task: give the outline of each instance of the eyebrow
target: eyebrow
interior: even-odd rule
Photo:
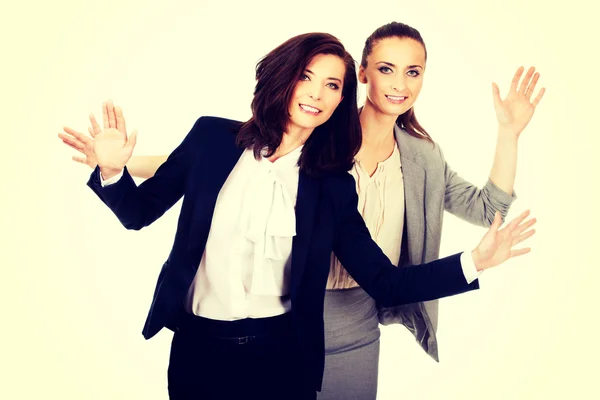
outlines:
[[[377,64],[384,64],[388,66],[393,67],[395,68],[396,66],[395,64],[384,61],[381,61],[376,63]],[[423,69],[424,68],[420,65],[416,64],[414,65],[410,65],[406,68],[419,68]]]
[[[341,85],[342,81],[342,80],[338,78],[334,77],[329,77],[326,79],[338,81]],[[307,69],[305,71],[313,75],[315,74],[311,71],[312,70]]]

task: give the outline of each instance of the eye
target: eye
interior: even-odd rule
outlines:
[[[338,85],[335,83],[328,83],[327,86],[334,90],[339,90],[339,85]]]
[[[309,80],[310,80],[309,76],[308,75],[303,73],[304,74],[301,74],[299,79],[304,81]]]
[[[394,71],[390,68],[386,66],[383,66],[377,69],[384,74],[388,74],[393,72]]]
[[[420,74],[421,73],[417,70],[414,69],[407,71],[407,75],[411,77],[418,77]]]

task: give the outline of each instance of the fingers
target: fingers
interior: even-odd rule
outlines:
[[[86,159],[83,157],[74,156],[73,155],[72,160],[77,162],[79,163],[86,164]]]
[[[88,138],[82,133],[77,131],[72,128],[64,126],[63,129],[65,132],[83,142],[88,142],[86,141],[92,140]]]
[[[545,88],[542,88],[534,100],[532,104],[534,108],[536,107],[542,98],[545,92]]]
[[[522,248],[524,249],[511,250],[510,254],[510,258],[511,258],[523,255],[529,253],[531,250],[531,248]]]
[[[103,118],[103,127],[104,129],[108,129],[109,127],[109,117],[108,106],[107,102],[103,102],[102,108]]]
[[[537,83],[539,79],[540,75],[537,71],[533,76],[533,78],[531,82],[528,86],[524,94],[529,100],[535,89]]]
[[[107,110],[108,116],[109,128],[117,128],[115,110],[114,104],[113,104],[112,100],[108,100],[106,104],[107,104]]]
[[[94,139],[96,135],[101,133],[101,128],[92,112],[91,114],[90,112],[89,119],[91,124],[91,128],[87,128],[90,134]],[[104,111],[103,113],[103,119],[104,117]]]
[[[126,134],[126,126],[125,121],[121,107],[115,107],[116,127],[121,133]]]
[[[502,101],[500,95],[500,93],[498,85],[494,82],[492,82],[492,85],[493,99],[496,106],[500,105]]]
[[[515,229],[530,213],[530,210],[526,210],[518,216],[512,220],[510,222],[505,228],[507,231],[511,231]]]
[[[84,154],[85,154],[83,148],[78,147],[78,145],[69,141],[70,140],[66,139],[61,138],[63,143],[76,150]]]
[[[63,141],[67,140],[73,143],[82,148],[92,140],[83,134],[71,128],[67,127],[63,127],[63,130],[69,135],[65,135],[62,133],[57,134]]]
[[[495,213],[495,216],[492,224],[490,228],[490,232],[495,232],[498,230],[502,223],[502,219],[500,214],[497,210]]]
[[[515,237],[519,235],[523,232],[530,228],[532,226],[537,222],[537,218],[532,218],[517,226],[512,233],[512,236]]]
[[[518,68],[515,74],[511,83],[510,91],[516,91],[517,89],[517,87],[521,77],[524,70],[524,67],[522,66]]]
[[[129,137],[127,142],[125,146],[130,147],[130,150],[133,151],[133,149],[135,146],[136,145],[138,132],[137,129],[134,129],[132,133]]]
[[[526,75],[521,83],[519,87],[519,93],[524,94],[529,84],[534,73],[535,69],[534,67],[530,67]]]
[[[513,247],[518,244],[526,240],[532,236],[536,233],[535,229],[531,229],[520,235],[514,239],[513,239],[511,247]]]

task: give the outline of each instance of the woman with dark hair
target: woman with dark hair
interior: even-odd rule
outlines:
[[[245,123],[214,117],[200,117],[183,141],[150,178],[136,187],[126,166],[135,145],[135,131],[128,139],[122,111],[107,102],[103,108],[104,131],[91,118],[95,135],[93,150],[98,163],[87,184],[128,229],[140,229],[152,223],[184,196],[173,248],[161,271],[143,333],[148,340],[165,326],[174,332],[169,365],[169,392],[171,399],[236,399],[241,397],[267,399],[314,399],[321,387],[325,356],[323,310],[332,252],[362,288],[382,306],[388,307],[435,299],[477,289],[479,272],[529,251],[511,249],[532,235],[535,219],[526,220],[527,211],[500,230],[501,219],[499,213],[476,249],[418,266],[396,268],[374,242],[358,210],[354,179],[347,173],[360,146],[361,135],[356,102],[356,73],[352,59],[338,40],[329,34],[315,33],[293,37],[269,53],[258,63],[251,119]]]

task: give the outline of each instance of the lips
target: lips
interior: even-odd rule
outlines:
[[[385,95],[388,100],[389,101],[395,104],[400,104],[405,101],[408,97],[406,96],[397,96]]]
[[[300,109],[304,112],[313,115],[317,115],[321,113],[323,111],[319,109],[305,104],[299,104]]]

